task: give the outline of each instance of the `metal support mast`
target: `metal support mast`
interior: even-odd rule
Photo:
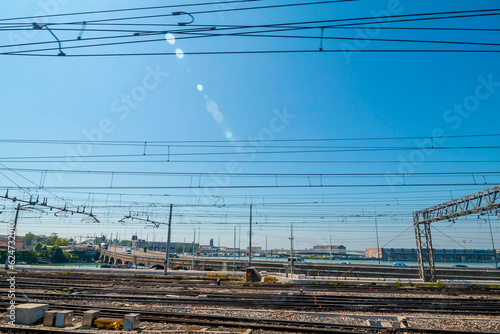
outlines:
[[[252,262],[252,204],[250,204],[250,219],[249,236],[249,260],[248,267],[251,267],[252,265],[251,260]]]
[[[293,221],[291,224],[291,234],[290,238],[289,238],[291,242],[290,255],[290,272],[292,276],[293,274],[293,268],[294,264],[293,253],[293,239],[294,241],[293,232]]]
[[[21,211],[21,206],[19,203],[16,209],[16,212],[14,221],[12,231],[9,231],[9,236],[8,240],[14,242],[12,243],[8,242],[7,245],[11,244],[15,245],[15,240],[17,223],[19,214],[20,209]],[[5,264],[5,270],[14,270],[14,265],[15,263],[9,266],[9,247],[8,245],[7,250]],[[12,238],[12,240],[9,239]]]
[[[415,235],[416,239],[418,262],[419,260],[419,270],[420,278],[425,282],[435,282],[437,279],[434,260],[434,253],[431,236],[431,223],[446,220],[451,220],[463,216],[484,212],[491,210],[500,208],[500,185],[494,187],[465,196],[422,210],[413,212]]]
[[[171,232],[172,211],[173,206],[174,205],[170,204],[170,209],[168,225],[168,231],[167,240],[166,253],[164,269],[164,275],[167,275],[168,271],[169,262],[170,252]]]

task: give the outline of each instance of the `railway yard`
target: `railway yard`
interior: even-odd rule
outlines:
[[[188,332],[248,333],[281,333],[285,332],[308,333],[500,333],[500,286],[466,285],[455,286],[449,285],[405,284],[394,286],[376,282],[353,285],[334,282],[327,284],[303,284],[280,282],[252,283],[215,274],[200,276],[172,276],[135,274],[130,272],[118,272],[113,274],[27,271],[18,273],[16,280],[16,304],[31,303],[49,304],[49,310],[72,310],[74,314],[71,327],[59,329],[38,325],[9,327],[6,320],[2,320],[0,331],[15,333],[70,333],[109,332],[106,330],[80,327],[83,312],[98,309],[103,317],[121,317],[131,312],[140,314],[140,327],[137,331],[145,333]],[[0,305],[4,313],[9,305],[7,275],[4,271],[0,287],[2,291]]]

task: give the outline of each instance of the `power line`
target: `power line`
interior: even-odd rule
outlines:
[[[312,184],[308,185],[254,185],[256,184],[248,185],[230,185],[222,186],[224,185],[214,186],[205,185],[195,186],[113,186],[112,189],[243,189],[266,188],[345,188],[362,188],[385,187],[446,187],[469,186],[476,186],[480,185],[485,186],[494,186],[499,184],[484,182],[479,184],[475,183],[434,183],[412,184],[337,184],[333,185],[329,184],[317,185]],[[45,189],[110,189],[110,186],[91,186],[87,185],[85,186],[49,186],[43,188]],[[18,187],[0,187],[0,189],[18,189]],[[26,189],[32,189],[29,187],[23,187]]]
[[[141,140],[111,140],[94,141],[86,140],[44,139],[26,139],[0,138],[0,142],[15,143],[28,143],[61,144],[89,144],[100,145],[115,144],[138,145],[142,146],[144,143],[153,144],[162,144],[167,145],[191,143],[227,143],[229,140]],[[394,140],[398,141],[400,140],[433,139],[433,136],[400,136],[398,137],[364,137],[330,138],[281,139],[262,139],[240,139],[235,142],[239,143],[272,142],[294,142],[343,141],[357,141]],[[492,137],[500,137],[500,133],[491,133],[489,134],[476,134],[454,135],[447,135],[446,138],[469,138]]]
[[[199,11],[190,11],[188,15],[196,15],[238,11],[257,10],[276,8],[296,7],[301,6],[313,5],[328,4],[348,2],[353,2],[358,0],[328,0],[326,1],[320,1],[284,4],[270,5],[250,7],[236,8],[218,9]],[[86,20],[85,23],[90,24],[104,22],[127,20],[133,20],[151,18],[168,17],[177,16],[186,12],[171,12],[173,13],[163,14],[148,15],[129,17],[124,17],[104,19],[94,20]],[[175,7],[192,6],[197,4],[188,4],[186,5],[174,5],[164,6],[150,7],[147,9],[162,9]],[[238,2],[259,1],[257,0],[248,0],[244,1],[240,0],[241,1],[232,1],[213,3],[207,3],[204,5],[211,4],[221,4],[234,2]],[[107,11],[88,12],[86,13],[89,14],[103,13]],[[20,19],[18,18],[2,19],[1,21]],[[116,12],[125,10],[109,10]],[[49,17],[47,16],[39,16],[35,18]],[[62,16],[66,14],[55,14],[58,16]],[[70,14],[74,16],[78,14]],[[50,25],[54,23],[46,23]],[[135,9],[138,10],[144,10],[142,9]]]
[[[131,154],[114,154],[92,155],[80,155],[72,156],[68,155],[64,156],[39,156],[1,157],[0,161],[17,159],[21,160],[26,159],[44,159],[42,160],[65,158],[76,158],[80,159],[85,158],[101,158],[124,157],[133,157],[164,156],[169,157],[174,156],[178,156],[227,155],[246,155],[250,153],[255,154],[286,154],[309,153],[330,153],[353,152],[369,152],[392,151],[420,150],[424,148],[416,146],[417,147],[374,147],[368,148],[358,147],[318,150],[296,150],[274,151],[262,151],[248,152],[244,151],[228,152],[198,152],[176,153],[153,153]],[[473,150],[500,149],[500,146],[460,146],[438,147],[428,148],[430,150]]]
[[[186,7],[199,6],[216,5],[236,3],[258,2],[263,0],[233,0],[231,1],[220,1],[200,3],[181,4],[171,5],[146,7],[130,8],[118,9],[106,10],[94,11],[78,12],[57,14],[53,14],[32,16],[28,16],[12,18],[8,18],[0,19],[0,22],[15,20],[32,19],[54,17],[62,17],[80,15],[100,14],[107,13],[120,12],[129,11],[150,10],[165,9],[169,8]]]
[[[209,52],[185,53],[188,54],[219,54],[242,53],[270,53],[285,52],[289,53],[294,52],[322,52],[318,50],[277,50],[275,51],[225,51]],[[483,43],[442,41],[408,40],[401,40],[379,39],[379,41],[413,42],[430,43],[449,43],[475,45],[497,45],[494,43]],[[393,17],[404,17],[425,16],[441,14],[466,13],[477,12],[483,12],[498,11],[498,9],[488,9],[484,10],[460,11],[449,12],[427,13],[399,15]],[[153,40],[148,40],[111,43],[107,43],[88,45],[69,46],[64,48],[100,47],[99,46],[121,45],[133,43],[156,42],[164,39],[155,39]],[[203,34],[187,38],[213,37],[220,36],[250,36],[251,33],[244,33],[220,34]],[[431,50],[368,50],[364,49],[363,52],[373,51],[374,52],[394,52],[398,51],[403,52],[431,52]],[[498,50],[432,50],[436,52],[495,52]],[[348,19],[343,19],[316,21],[311,21],[317,23],[336,22],[345,21],[373,19],[374,18],[350,18]],[[44,49],[16,51],[16,52],[4,54],[19,54],[28,53],[25,55],[34,55],[27,52],[35,52],[55,50],[55,48],[48,48]],[[172,55],[176,53],[157,53],[137,54],[108,54],[111,55]],[[458,16],[459,17],[468,17],[482,15],[500,15],[500,13],[490,13],[486,14],[481,14],[473,15],[471,14]],[[309,29],[313,27],[295,27],[293,28],[280,29],[283,30]],[[262,25],[262,27],[279,27],[283,24],[272,24],[270,25]],[[297,36],[294,38],[318,38],[314,36]],[[440,17],[433,17],[433,19],[442,18],[455,18],[456,16],[444,16]],[[285,25],[296,25],[311,22],[298,22],[296,23],[288,23]],[[117,36],[109,37],[99,37],[93,39],[108,38],[117,38]],[[338,39],[341,37],[324,37],[330,40],[334,38]],[[336,52],[336,50],[323,50],[323,52]],[[291,38],[291,36],[274,36],[274,37]],[[105,56],[102,54],[92,54],[92,56]],[[272,37],[268,35],[260,35],[260,37]],[[317,26],[316,28],[329,28],[327,27]],[[118,36],[119,37],[133,37],[131,36]],[[431,18],[419,18],[422,20]],[[71,55],[74,56],[84,56],[82,55]],[[271,30],[267,32],[277,31]],[[390,22],[397,22],[393,20]],[[367,24],[371,22],[364,22]]]
[[[310,53],[342,53],[346,51],[340,49],[334,50],[323,50],[321,51],[314,49],[312,50],[265,50],[243,51],[211,51],[189,52],[184,52],[184,55],[228,55],[251,54],[301,54]],[[441,50],[423,49],[419,50],[399,49],[360,49],[355,52],[369,53],[373,52],[374,53],[498,53],[500,50],[484,50],[480,49],[474,50],[461,50],[445,49]],[[106,54],[102,53],[84,54],[66,54],[65,57],[110,57],[133,56],[177,56],[176,52],[152,52],[150,53],[112,53]],[[58,57],[58,55],[48,54],[11,53],[0,53],[0,55],[7,56],[24,56],[47,57]]]
[[[188,39],[204,37],[253,37],[270,38],[303,39],[340,40],[357,40],[359,37],[319,36],[281,35],[260,34],[247,32],[226,34],[212,33],[190,32],[196,36],[177,38],[180,39]],[[381,42],[412,43],[437,44],[470,45],[471,46],[500,46],[500,43],[486,42],[478,42],[456,41],[437,40],[374,38],[366,37],[362,40]],[[234,51],[190,52],[183,53],[189,55],[228,54],[253,53],[286,53],[309,52],[329,52],[346,51],[344,50],[322,50],[295,50],[257,51]],[[112,46],[143,43],[160,42],[164,42],[164,38],[156,38],[156,39],[124,41],[109,43],[92,44],[68,46],[64,46],[64,50]],[[469,50],[465,49],[461,50],[415,50],[397,49],[389,50],[362,50],[365,52],[428,52],[497,52],[500,50]],[[50,47],[52,48],[35,49],[1,53],[3,55],[36,55],[29,52],[37,52],[59,50],[59,47]],[[171,51],[170,53],[117,54],[107,54],[110,55],[178,55]],[[23,46],[35,44],[54,43],[52,41],[48,42],[24,43],[24,44],[0,46],[1,47]],[[106,54],[74,54],[73,56],[103,56]],[[114,36],[110,37],[101,37],[92,39],[99,39],[133,37],[131,36]],[[263,32],[274,32],[269,30]],[[45,56],[50,56],[45,54],[39,54]],[[184,31],[180,34],[186,34]]]
[[[385,173],[279,173],[249,173],[243,172],[239,173],[219,172],[167,172],[145,171],[122,171],[100,170],[82,170],[68,169],[64,170],[58,169],[39,169],[17,168],[0,168],[0,170],[28,172],[50,172],[84,174],[112,174],[135,175],[150,175],[154,176],[158,175],[169,176],[177,176],[181,175],[186,176],[221,176],[244,177],[252,176],[285,177],[297,176],[302,177],[307,176],[320,177],[318,176],[330,177],[335,176],[339,177],[356,176],[442,176],[452,176],[463,175],[467,176],[474,175],[495,175],[500,174],[498,171],[488,171],[442,172],[425,172],[403,173],[383,172]],[[36,184],[30,181],[31,183]]]
[[[456,18],[465,18],[488,15],[499,15],[498,11],[500,11],[500,8],[492,8],[488,9],[463,10],[459,11],[448,11],[421,13],[392,15],[390,23],[397,22],[406,22],[408,21],[394,20],[394,18],[417,18],[420,20],[443,19]],[[285,25],[292,25],[315,24],[338,22],[359,21],[366,21],[368,22],[352,23],[357,25],[364,24],[371,24],[380,23],[380,17],[369,16],[367,17],[362,17],[338,19],[321,20],[313,21],[304,21],[293,23],[284,23],[286,24],[274,23],[265,25],[261,25],[258,27],[273,27]],[[157,16],[137,16],[105,19],[101,20],[86,20],[85,22],[90,25],[97,23],[102,25],[102,22],[120,20],[130,20],[155,17],[158,17]],[[237,8],[223,10],[214,10],[199,12],[189,12],[190,15],[213,13],[223,11],[256,9],[269,8],[266,6],[261,6],[257,7]],[[313,4],[343,2],[356,0],[340,0],[338,1],[334,1],[302,3],[279,5],[271,5],[274,7],[282,7],[299,6]],[[51,22],[45,23],[50,25],[59,24],[80,24],[81,20],[76,22]],[[169,13],[158,15],[161,16],[173,16]],[[421,18],[421,16],[434,16],[427,18]],[[136,23],[125,23],[125,25],[133,25]],[[463,15],[459,15],[451,16],[455,14],[465,14]],[[327,28],[330,26],[317,26]],[[238,27],[248,27],[246,26],[235,26]]]
[[[186,163],[229,163],[233,162],[249,164],[256,163],[261,164],[300,164],[304,163],[311,164],[354,164],[358,163],[362,164],[367,163],[372,164],[403,163],[399,160],[319,160],[253,160],[249,161],[245,160],[165,160],[145,160],[142,159],[138,160],[85,160],[85,163],[145,163],[159,163],[163,164]],[[425,160],[426,164],[432,164],[437,163],[441,164],[472,163],[500,163],[500,160],[469,160],[471,161],[463,160]],[[35,163],[45,162],[58,163],[64,163],[68,160],[12,160],[8,159],[1,161],[12,163],[12,162]]]

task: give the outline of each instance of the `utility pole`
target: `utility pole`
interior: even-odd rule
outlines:
[[[167,275],[168,271],[169,261],[170,250],[171,234],[171,228],[172,214],[172,210],[173,206],[171,203],[170,208],[168,227],[167,244],[166,255],[164,271],[164,275]]]
[[[251,267],[252,251],[252,204],[250,204],[250,220],[249,237],[249,260],[248,267]]]
[[[218,242],[217,257],[218,258],[219,258],[220,252],[220,237],[219,235]]]
[[[11,236],[12,236],[14,243],[14,247],[15,245],[15,241],[16,229],[18,218],[19,213],[21,206],[19,203],[16,209],[16,213],[12,230],[9,231],[9,240]],[[8,262],[9,256],[9,251],[8,246],[7,251],[5,263],[5,269],[8,270],[9,268],[9,260]],[[12,264],[10,269],[13,270],[14,268],[14,264],[13,266]]]
[[[234,232],[233,249],[233,275],[235,278],[236,264],[236,225],[234,228]]]
[[[266,248],[265,255],[265,259],[267,262],[268,250],[267,236],[267,234],[266,237]]]
[[[377,243],[377,252],[379,265],[381,263],[381,259],[382,253],[379,247],[379,243],[378,228],[377,218],[375,218],[376,237]]]
[[[238,258],[240,258],[241,254],[241,225],[238,225],[238,234],[239,232],[238,237]]]
[[[332,263],[332,244],[331,239],[331,235],[330,233],[329,244],[329,249],[330,263]]]
[[[192,269],[194,272],[195,260],[195,248],[196,232],[196,228],[194,228],[193,242],[192,247]]]
[[[488,220],[490,232],[491,239],[492,245],[494,256],[495,264],[495,268],[498,268],[498,264],[496,252],[494,241],[491,225],[490,217],[488,214]]]
[[[135,236],[133,234],[132,239],[133,255],[133,265],[136,266],[136,251],[137,237],[137,233],[136,231]]]
[[[293,265],[294,267],[293,254],[293,221],[291,224],[291,237],[289,238],[291,242],[290,257],[290,272],[292,276],[293,274]]]

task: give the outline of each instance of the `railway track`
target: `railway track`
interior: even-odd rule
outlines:
[[[453,289],[441,289],[421,287],[398,288],[386,286],[353,286],[343,285],[242,283],[221,277],[218,286],[216,278],[204,277],[189,280],[170,276],[147,277],[142,275],[106,274],[87,274],[21,273],[16,279],[18,303],[26,302],[25,296],[32,301],[50,303],[50,309],[73,309],[78,316],[85,311],[97,307],[84,305],[84,301],[93,301],[105,306],[114,301],[138,306],[125,309],[111,308],[99,308],[103,316],[121,316],[126,313],[135,312],[141,313],[141,320],[153,323],[171,323],[217,327],[247,328],[283,332],[318,333],[433,333],[449,334],[454,333],[482,333],[451,330],[434,330],[413,328],[397,329],[283,320],[244,318],[240,317],[171,312],[154,312],[148,305],[179,305],[203,307],[228,307],[243,310],[269,310],[312,311],[316,312],[335,311],[344,313],[357,312],[400,314],[404,312],[461,315],[500,315],[500,299],[491,299],[491,295],[500,295],[500,289],[465,288]],[[449,294],[468,294],[478,299],[447,296],[452,298],[435,298],[432,293]],[[399,298],[398,293],[407,294],[425,293],[425,297]],[[5,294],[0,293],[0,308],[5,309],[9,304]],[[52,333],[45,331],[31,331],[24,330],[11,333]],[[8,287],[6,281],[0,280],[0,289],[6,291]],[[394,294],[395,297],[380,296],[381,292]],[[327,292],[336,292],[334,296]],[[341,292],[350,292],[346,296]],[[0,333],[5,331],[0,326]]]
[[[142,294],[149,294],[153,295],[162,294],[169,291],[168,288],[173,288],[178,289],[180,285],[187,290],[184,292],[179,291],[175,293],[183,295],[197,295],[199,289],[205,289],[244,290],[254,289],[275,291],[292,290],[292,292],[319,292],[368,293],[376,294],[383,293],[413,293],[437,294],[453,296],[464,295],[471,295],[476,296],[480,295],[495,296],[500,296],[500,288],[438,288],[400,287],[398,288],[390,286],[329,286],[297,284],[273,284],[257,283],[240,285],[236,286],[232,285],[218,285],[214,282],[209,284],[193,284],[193,282],[186,284],[182,284],[183,281],[176,281],[163,285],[161,289],[156,288],[158,284],[148,286],[140,285],[136,282],[121,281],[103,285],[99,280],[94,283],[87,282],[87,285],[81,285],[70,283],[54,282],[56,283],[39,283],[28,280],[19,280],[15,283],[21,288],[32,289],[47,289],[63,291],[70,289],[74,291],[90,291],[94,292],[98,291],[104,293],[137,293],[139,287]],[[0,288],[8,287],[10,283],[0,281]],[[136,288],[120,288],[119,285],[131,285],[132,283]]]
[[[401,293],[415,293],[461,295],[483,295],[500,294],[500,286],[492,287],[449,287],[443,288],[419,286],[410,286],[398,287],[378,285],[374,286],[341,284],[330,285],[324,284],[287,284],[265,283],[248,283],[225,278],[218,278],[201,277],[194,279],[175,278],[168,276],[155,276],[116,274],[100,274],[84,275],[44,273],[23,273],[15,280],[20,284],[28,284],[31,282],[36,282],[43,281],[48,288],[71,287],[75,287],[82,288],[91,285],[95,287],[110,285],[121,285],[119,284],[147,287],[164,287],[194,286],[197,288],[213,288],[217,283],[226,289],[237,290],[241,289],[256,288],[263,290],[284,290],[330,292],[354,292],[373,293],[378,292]],[[6,283],[0,281],[0,287],[4,286]]]
[[[111,301],[141,304],[165,304],[204,305],[247,308],[296,310],[311,311],[325,311],[376,312],[395,313],[406,312],[425,313],[435,311],[442,313],[485,315],[500,315],[500,300],[484,300],[457,298],[453,299],[443,298],[402,298],[367,296],[327,296],[276,294],[226,293],[211,293],[184,295],[176,291],[165,292],[161,295],[148,296],[142,295],[142,291],[136,291],[134,295],[127,295],[114,293],[110,294],[99,293],[95,294],[75,292],[71,293],[23,292],[23,297],[40,301],[48,300],[105,301]]]
[[[267,330],[281,332],[314,333],[336,333],[343,334],[374,333],[386,334],[407,333],[413,333],[418,334],[422,333],[435,334],[480,334],[485,333],[492,334],[487,332],[425,329],[413,328],[387,328],[367,326],[359,326],[325,323],[286,320],[262,319],[257,319],[245,317],[235,317],[216,315],[208,315],[184,313],[174,313],[114,308],[99,308],[101,316],[110,317],[121,317],[125,314],[132,312],[139,312],[141,315],[141,321],[173,323],[204,326],[239,328],[250,328],[256,330]],[[81,315],[84,311],[96,309],[92,307],[78,306],[65,304],[50,304],[49,310],[73,310],[76,315]],[[51,332],[46,330],[32,329],[28,331],[24,329],[16,328],[13,333],[34,333],[75,333],[55,331]],[[0,303],[0,308],[5,309],[9,303]],[[0,331],[4,332],[4,328],[0,327]]]

